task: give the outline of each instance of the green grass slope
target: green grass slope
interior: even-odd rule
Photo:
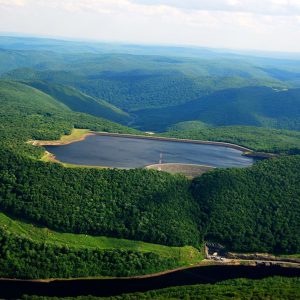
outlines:
[[[51,96],[64,104],[74,111],[81,112],[111,120],[112,121],[120,123],[126,123],[130,120],[130,116],[124,112],[120,109],[110,104],[103,100],[93,98],[73,88],[65,86],[52,84],[48,84],[44,82],[38,81],[33,82],[25,82],[25,84],[29,85]]]
[[[116,249],[78,248],[70,247],[66,244],[61,246],[45,242],[36,242],[26,237],[20,236],[7,231],[6,227],[0,227],[0,249],[1,253],[0,260],[1,267],[0,272],[1,277],[9,278],[32,279],[67,278],[91,277],[108,276],[122,276],[139,275],[157,272],[178,266],[178,262],[174,258],[162,257],[157,254],[150,252],[144,252],[128,250],[120,248]]]
[[[147,243],[139,241],[111,238],[103,236],[94,236],[82,234],[78,234],[64,233],[51,230],[45,227],[39,227],[29,223],[13,219],[1,212],[0,213],[0,226],[5,229],[8,233],[25,238],[34,242],[51,244],[52,246],[61,247],[65,246],[77,249],[120,249],[144,252],[151,252],[164,257],[173,258],[177,260],[179,265],[186,265],[198,262],[204,258],[204,251],[199,247],[200,251],[191,246],[177,247],[172,247],[156,244]]]
[[[71,255],[67,251],[63,252],[62,249],[68,249],[73,253],[79,253],[92,252],[100,254],[115,253],[119,251],[124,251],[125,255],[128,253],[139,256],[149,262],[151,268],[158,270],[162,270],[167,267],[177,267],[184,266],[200,262],[204,258],[203,249],[197,249],[189,246],[183,247],[171,247],[160,245],[122,239],[107,238],[107,237],[64,233],[56,232],[43,227],[38,227],[28,223],[12,219],[6,215],[0,212],[0,238],[2,242],[0,247],[2,255],[0,257],[1,264],[6,266],[8,260],[17,267],[15,270],[7,274],[0,270],[2,276],[13,275],[13,272],[18,272],[23,273],[23,277],[34,278],[39,278],[35,273],[37,269],[30,277],[21,266],[25,264],[25,255],[34,257],[31,252],[34,251],[41,256],[36,262],[32,262],[31,270],[37,268],[40,262],[40,272],[45,271],[51,271],[44,257],[45,253],[41,250],[45,248],[58,253],[66,259]],[[93,265],[81,271],[84,276],[89,276],[93,274],[99,276],[121,274],[126,274],[125,270],[118,270],[116,265],[111,260],[111,270],[99,269],[96,274],[91,271]],[[6,256],[10,250],[6,248],[7,244],[7,239],[14,240],[16,244],[20,247],[16,252]],[[134,274],[143,274],[146,270],[147,266],[137,266],[130,271]],[[160,261],[163,265],[155,267],[153,264],[156,258],[156,264]],[[58,268],[57,276],[64,268]],[[149,259],[148,255],[153,256],[153,263]],[[79,264],[82,264],[82,258],[79,258]],[[115,258],[116,264],[120,258]],[[24,256],[19,252],[25,251]],[[43,274],[40,278],[47,278]],[[28,244],[25,248],[23,243]],[[51,276],[56,276],[52,269],[53,275]],[[129,260],[128,265],[132,264]]]

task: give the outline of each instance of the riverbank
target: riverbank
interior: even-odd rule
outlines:
[[[253,279],[261,279],[276,276],[287,277],[300,277],[300,268],[288,268],[277,266],[256,266],[234,265],[210,265],[208,266],[194,267],[182,270],[178,270],[171,273],[156,276],[140,278],[93,279],[62,280],[54,280],[49,282],[41,281],[28,281],[0,279],[0,297],[5,298],[19,298],[23,295],[33,295],[55,297],[72,297],[84,295],[91,295],[101,297],[106,297],[119,295],[127,293],[143,292],[178,286],[184,286],[200,284],[215,284],[230,279],[244,278]]]
[[[133,276],[124,277],[102,276],[89,277],[67,278],[59,278],[37,279],[29,279],[7,278],[0,278],[0,281],[24,282],[41,283],[49,283],[58,281],[62,282],[67,281],[83,281],[106,280],[121,280],[142,279],[146,279],[159,277],[164,275],[168,275],[179,272],[208,267],[216,267],[221,266],[226,267],[241,266],[254,268],[255,267],[278,267],[288,269],[299,269],[300,273],[300,262],[289,261],[269,260],[261,260],[234,258],[228,258],[221,261],[216,261],[209,259],[204,259],[200,262],[187,265],[176,268],[155,273]]]
[[[195,265],[204,259],[204,247],[182,246],[181,247],[171,246],[121,238],[102,236],[95,236],[86,234],[68,233],[61,232],[38,226],[22,221],[15,219],[4,213],[0,212],[0,229],[5,227],[5,231],[11,235],[17,237],[21,236],[29,241],[39,244],[43,244],[45,243],[49,246],[64,247],[68,247],[69,249],[80,250],[84,248],[90,250],[103,250],[103,251],[120,249],[128,251],[143,253],[152,253],[162,258],[171,259],[177,262],[172,266],[180,268],[186,266]],[[136,274],[148,274],[142,270]]]

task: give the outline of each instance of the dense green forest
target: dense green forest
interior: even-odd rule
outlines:
[[[229,249],[243,252],[254,251],[279,253],[283,252],[296,253],[300,251],[300,213],[300,191],[299,180],[300,156],[288,156],[278,159],[272,159],[263,161],[250,168],[238,169],[218,170],[205,174],[192,182],[192,192],[199,205],[201,210],[207,217],[207,226],[205,232],[205,239],[222,243]]]
[[[65,86],[58,85],[52,84],[48,84],[44,82],[38,81],[32,82],[25,82],[25,84],[29,85],[44,92],[69,107],[71,110],[85,113],[99,117],[103,117],[112,121],[124,124],[128,122],[130,118],[128,114],[114,106],[101,99],[96,99],[92,97],[86,95],[76,90],[76,89]]]
[[[300,67],[297,63],[292,67],[289,61],[283,62],[277,61],[281,69],[271,68],[272,64],[276,65],[276,61],[267,61],[260,62],[247,58],[243,60],[236,58],[226,59],[216,58],[212,60],[201,58],[165,57],[122,54],[96,54],[92,53],[84,55],[77,53],[67,55],[63,53],[45,53],[34,56],[35,52],[27,51],[25,55],[18,50],[3,50],[1,54],[7,65],[0,74],[5,79],[22,81],[35,87],[64,103],[73,110],[87,113],[132,126],[139,129],[163,132],[168,127],[182,121],[198,120],[210,125],[218,126],[241,125],[294,130],[299,130],[299,88]]]
[[[190,182],[183,177],[170,175],[160,172],[141,170],[122,170],[68,169],[56,164],[46,164],[12,156],[2,152],[1,169],[1,191],[0,204],[3,210],[11,214],[60,231],[83,233],[121,237],[175,246],[192,245],[200,245],[203,239],[221,242],[233,251],[255,251],[279,253],[300,253],[299,226],[299,202],[300,194],[297,171],[300,166],[300,156],[278,158],[258,163],[251,168],[241,169],[216,170]]]
[[[250,168],[215,170],[191,181],[183,176],[141,169],[128,170],[81,168],[66,168],[59,164],[40,161],[45,149],[30,145],[29,140],[53,140],[71,132],[74,127],[100,131],[143,134],[136,130],[105,119],[99,116],[126,122],[133,116],[136,126],[142,115],[140,108],[171,106],[164,110],[164,126],[173,125],[165,135],[183,138],[204,139],[237,143],[255,150],[299,155],[299,90],[291,83],[297,81],[298,65],[282,61],[281,67],[287,72],[281,75],[272,67],[273,61],[264,61],[259,69],[255,58],[244,62],[231,58],[205,59],[122,54],[88,53],[84,55],[75,49],[68,55],[61,50],[51,54],[41,51],[35,56],[34,50],[0,50],[0,61],[7,59],[0,72],[6,80],[0,80],[0,210],[12,217],[55,231],[130,239],[172,246],[202,246],[204,240],[219,242],[234,251],[262,251],[281,254],[300,253],[300,192],[299,181],[300,155],[284,156],[260,162]],[[16,269],[15,276],[28,278],[109,275],[129,275],[147,273],[178,266],[176,259],[163,257],[155,253],[128,249],[108,249],[70,248],[31,240],[9,231],[1,225],[0,248],[1,276],[13,276],[11,269]],[[194,108],[187,119],[199,121],[179,123],[187,111],[177,108],[190,106]],[[156,124],[156,118],[147,112],[148,125]],[[239,124],[256,126],[217,126],[232,125],[234,119]],[[291,128],[295,131],[264,128],[264,127]],[[259,83],[264,87],[248,87]],[[111,104],[126,108],[125,112]],[[221,79],[218,86],[212,79]],[[175,114],[170,122],[169,113]]]
[[[232,70],[233,75],[208,75],[206,70],[195,70],[195,74],[186,73],[186,67],[192,67],[193,62],[185,61],[175,64],[175,68],[169,63],[162,61],[157,62],[155,56],[151,60],[145,57],[111,56],[95,57],[89,61],[85,61],[84,65],[75,65],[62,70],[39,70],[24,68],[19,68],[2,75],[4,79],[42,81],[52,84],[62,84],[67,86],[71,86],[95,98],[104,99],[122,109],[133,112],[142,109],[167,107],[181,104],[200,99],[205,96],[219,90],[223,90],[231,87],[238,88],[248,86],[256,86],[260,84],[268,86],[274,86],[278,88],[285,88],[287,85],[276,80],[266,79],[255,79],[236,76]],[[118,65],[119,69],[115,70],[115,65]],[[92,60],[97,60],[98,65]],[[145,68],[140,68],[141,63]]]
[[[4,228],[0,227],[0,262],[1,266],[0,273],[1,277],[34,279],[45,278],[61,278],[99,276],[127,276],[153,273],[178,266],[178,262],[174,259],[170,258],[163,258],[158,255],[153,253],[119,249],[106,250],[83,248],[79,249],[71,248],[67,246],[51,245],[46,242],[42,243],[33,242],[29,239],[8,233]]]
[[[167,132],[160,135],[169,137],[194,139],[197,140],[207,140],[232,143],[244,146],[255,151],[277,153],[293,154],[300,153],[300,132],[296,131],[281,130],[250,126],[219,126],[221,127],[210,126],[198,121],[189,121],[187,122],[182,122],[170,127]]]
[[[201,245],[203,237],[198,227],[200,223],[198,207],[188,191],[189,181],[182,176],[172,176],[168,174],[140,169],[134,170],[109,170],[65,168],[57,164],[48,164],[15,157],[7,152],[1,151],[1,172],[0,207],[11,214],[60,231],[119,237],[175,246],[194,245]]]
[[[1,211],[6,211],[15,216],[62,231],[80,232],[130,238],[174,245],[197,244],[200,248],[203,238],[198,234],[196,214],[197,207],[187,189],[188,181],[181,177],[173,177],[167,174],[141,170],[121,171],[123,170],[68,169],[56,164],[44,163],[36,160],[44,151],[25,142],[30,139],[57,139],[63,134],[70,133],[73,127],[107,131],[135,133],[136,131],[102,119],[79,113],[75,113],[49,95],[26,85],[9,81],[1,81],[0,86],[1,123],[1,154],[3,159],[0,168]],[[19,234],[13,232],[9,235],[5,226],[1,230],[1,276],[13,276],[25,278],[112,275],[129,275],[149,273],[175,267],[183,263],[171,256],[160,256],[153,250],[143,252],[144,247],[133,250],[120,248],[112,250],[66,247],[30,240],[28,236],[21,238]],[[182,219],[177,219],[178,211],[182,212]],[[66,211],[61,216],[58,207]],[[186,208],[182,210],[182,199]],[[132,267],[127,263],[132,259]],[[40,213],[34,210],[39,206]],[[18,209],[13,203],[16,199]],[[41,188],[47,181],[47,187]],[[172,210],[177,205],[179,210]],[[190,215],[195,215],[193,221]]]
[[[2,133],[9,139],[13,139],[13,143],[19,142],[23,143],[23,139],[22,135],[26,135],[26,139],[58,139],[60,135],[69,133],[73,127],[80,128],[87,128],[98,131],[138,133],[136,130],[121,126],[103,119],[93,117],[87,114],[77,113],[70,109],[86,111],[85,101],[97,101],[72,89],[58,86],[47,85],[41,82],[30,83],[37,88],[31,88],[26,84],[10,81],[0,81],[1,108],[2,112],[1,116],[2,128],[5,128]],[[284,153],[296,153],[300,150],[299,133],[295,131],[280,130],[256,127],[242,126],[232,126],[212,127],[204,123],[193,121],[195,122],[186,122],[177,124],[168,128],[168,132],[162,135],[180,138],[185,138],[209,140],[229,142],[239,144],[257,151]],[[106,106],[101,104],[98,108],[98,112],[106,117],[108,113],[112,119],[119,119],[127,118],[125,114],[112,107],[106,108]],[[17,131],[10,128],[10,125],[5,126],[12,123],[17,127],[22,127]],[[18,138],[11,138],[17,134]],[[97,110],[94,110],[94,114],[97,115]],[[113,113],[116,117],[111,117]]]
[[[71,111],[68,107],[52,97],[36,89],[23,84],[11,81],[0,81],[0,145],[13,149],[19,152],[26,151],[39,157],[44,150],[30,146],[26,142],[31,139],[59,139],[61,135],[71,133],[72,128],[86,128],[98,131],[136,133],[137,131],[109,121],[105,119],[94,117],[90,115]]]
[[[81,300],[138,300],[142,299],[146,300],[181,299],[210,300],[221,299],[219,300],[232,299],[240,300],[238,299],[248,300],[257,299],[292,300],[300,298],[300,278],[292,278],[272,277],[259,280],[241,279],[230,280],[214,284],[204,284],[191,286],[175,287],[141,293],[126,294],[112,297],[104,297],[82,296],[76,298],[76,299]],[[45,300],[50,298],[37,296],[26,296],[24,295],[22,299],[27,300]],[[57,300],[62,298],[53,297],[52,300]],[[65,300],[75,299],[70,297],[66,297]]]
[[[134,112],[137,118],[135,125],[142,129],[149,128],[155,131],[161,131],[169,126],[182,121],[198,120],[213,126],[246,125],[261,127],[295,130],[300,130],[300,89],[281,90],[264,87],[243,87],[245,88],[226,89],[212,93],[211,95],[177,106],[171,106],[166,108],[146,109]]]
[[[190,187],[190,182],[183,177],[170,175],[160,172],[141,170],[120,170],[68,169],[56,164],[47,164],[24,157],[23,152],[38,157],[42,151],[23,142],[29,139],[54,139],[63,133],[68,133],[73,126],[99,129],[126,132],[130,132],[130,129],[87,115],[75,113],[53,98],[28,86],[13,82],[1,82],[1,104],[5,112],[2,116],[2,143],[5,147],[1,149],[1,208],[12,214],[57,230],[78,233],[87,233],[129,238],[171,245],[201,245],[203,238],[215,238],[225,243],[233,250],[246,250],[291,253],[299,251],[299,240],[295,237],[298,229],[296,221],[299,217],[297,211],[291,209],[291,193],[297,199],[299,191],[295,180],[299,163],[299,156],[281,158],[259,163],[252,168],[240,170],[215,171],[195,180]],[[223,189],[236,195],[236,204],[242,206],[250,220],[238,219],[236,224],[215,224],[216,220],[212,218],[215,214],[226,215],[222,205],[226,205],[228,196],[223,194]],[[266,207],[260,218],[267,223],[267,214],[270,222],[262,225],[263,231],[257,229],[249,220],[256,222],[261,215],[257,214],[263,202]],[[272,216],[277,208],[273,200],[280,206],[279,216]],[[247,192],[258,189],[257,194],[252,193],[246,198]],[[230,234],[224,230],[232,225]],[[264,238],[264,234],[271,235],[269,239]],[[240,236],[244,234],[247,244]],[[213,193],[209,192],[210,187],[214,187]],[[219,222],[228,220],[220,217]],[[233,179],[227,188],[229,178]],[[244,242],[244,249],[238,242]],[[272,197],[270,197],[270,187],[272,187]],[[75,123],[79,118],[82,124]],[[276,231],[273,226],[282,228]],[[253,207],[248,208],[249,201]],[[229,239],[228,234],[232,237],[233,242]],[[285,218],[291,214],[296,215]]]
[[[294,130],[299,130],[299,94],[300,80],[300,60],[253,57],[204,49],[196,49],[153,47],[139,47],[132,45],[112,45],[97,43],[81,43],[50,40],[20,38],[19,44],[16,37],[0,37],[0,58],[1,62],[0,75],[3,79],[25,81],[69,106],[73,110],[88,113],[133,126],[138,129],[163,132],[168,127],[182,121],[198,120],[214,126],[242,125]]]

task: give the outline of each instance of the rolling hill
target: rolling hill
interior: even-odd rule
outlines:
[[[186,122],[178,123],[170,127],[167,132],[160,134],[168,137],[183,138],[181,139],[187,138],[197,140],[208,140],[222,142],[226,142],[241,145],[245,147],[259,152],[299,154],[300,152],[300,132],[296,131],[284,130],[250,126],[225,126],[213,127],[198,121],[188,121]]]
[[[60,66],[41,70],[30,67],[15,68],[2,75],[3,78],[17,80],[40,80],[45,82],[70,86],[80,90],[86,94],[98,99],[102,99],[127,111],[134,111],[142,109],[167,107],[187,103],[208,95],[216,91],[231,88],[240,88],[250,86],[269,86],[279,88],[285,88],[290,87],[289,81],[284,82],[274,78],[269,74],[248,63],[241,64],[235,60],[229,61],[212,61],[183,58],[179,59],[151,56],[147,57],[121,54],[117,55],[99,55],[92,57],[83,55],[73,62],[66,64],[62,61]]]
[[[96,99],[85,94],[73,88],[65,86],[53,84],[49,84],[44,82],[38,81],[33,82],[23,82],[26,84],[44,92],[64,104],[72,110],[74,111],[81,112],[111,120],[112,121],[124,124],[129,122],[130,118],[128,114],[124,112],[120,109],[110,104],[105,101],[100,99]]]
[[[299,111],[297,110],[299,97],[300,63],[296,60],[255,57],[237,54],[225,55],[221,53],[214,55],[187,56],[177,55],[162,56],[156,55],[135,55],[124,52],[115,53],[103,51],[104,45],[88,50],[85,45],[71,44],[77,50],[67,51],[67,45],[60,41],[42,41],[35,39],[31,48],[30,41],[26,39],[26,50],[21,50],[14,39],[4,39],[2,50],[0,38],[1,61],[5,62],[0,73],[3,79],[20,81],[37,87],[61,101],[73,110],[87,113],[106,118],[144,130],[162,131],[179,122],[198,120],[214,126],[243,125],[299,130]],[[33,50],[36,44],[42,45],[39,50]],[[55,46],[60,45],[60,50],[54,51]],[[53,51],[46,51],[44,47],[50,47]],[[84,48],[87,52],[79,52]]]
[[[165,108],[141,110],[135,112],[136,117],[135,124],[137,128],[158,131],[162,131],[171,125],[184,121],[198,120],[209,125],[218,126],[247,125],[261,127],[296,130],[300,130],[300,89],[281,90],[264,87],[248,87],[239,89],[228,89],[216,92],[210,95],[182,105]]]
[[[30,86],[18,82],[10,81],[0,81],[0,125],[1,145],[5,145],[12,149],[13,148],[19,151],[29,151],[29,153],[36,153],[39,157],[42,153],[42,149],[29,147],[25,142],[31,139],[59,139],[61,135],[70,134],[73,128],[85,128],[93,130],[133,133],[136,133],[137,131],[109,121],[105,119],[73,111],[65,105],[47,94]]]
[[[15,39],[1,42],[6,45],[1,51],[0,61],[7,61],[1,66],[0,95],[0,275],[21,278],[100,276],[128,276],[160,271],[202,259],[201,249],[204,241],[223,243],[231,251],[256,252],[261,251],[279,254],[300,254],[299,228],[300,210],[300,192],[299,181],[300,155],[281,155],[299,153],[300,107],[298,82],[300,62],[234,55],[204,54],[200,57],[144,55],[134,55],[126,53],[106,53],[95,45],[84,54],[76,42],[68,52],[68,44],[48,40],[45,45],[36,39],[37,51],[29,45],[22,46],[28,49],[19,49]],[[99,131],[142,134],[141,132],[106,119],[132,123],[132,116],[135,126],[143,129],[170,130],[165,135],[188,138],[221,140],[241,144],[257,150],[282,153],[277,157],[256,163],[250,168],[214,170],[192,180],[180,175],[173,176],[167,173],[142,169],[122,170],[116,169],[68,168],[56,163],[41,161],[44,150],[27,142],[32,139],[55,140],[66,134],[70,134],[74,128]]]
[[[129,240],[109,238],[101,236],[91,236],[58,232],[13,219],[0,212],[0,234],[2,255],[0,256],[1,268],[0,273],[2,277],[13,276],[32,278],[53,277],[57,276],[64,277],[77,275],[76,276],[105,275],[111,276],[115,275],[122,276],[147,273],[150,272],[157,272],[169,267],[178,267],[201,261],[203,258],[203,251],[189,246],[183,247],[172,247]],[[62,264],[59,271],[53,261],[59,262]]]
[[[103,45],[98,44],[98,50],[92,50],[83,44],[78,44],[59,41],[46,41],[34,39],[30,48],[30,40],[22,39],[19,44],[13,39],[2,39],[2,53],[6,66],[1,73],[3,78],[19,80],[39,80],[55,84],[71,86],[96,99],[102,99],[128,112],[149,108],[158,108],[179,105],[201,98],[220,90],[253,86],[266,86],[281,89],[299,86],[300,65],[297,60],[262,58],[230,53],[214,52],[207,49],[197,56],[192,54],[196,50],[185,51],[186,57],[177,49],[169,49],[161,47],[161,51],[146,54],[134,55],[121,46],[118,53],[111,52]],[[140,47],[141,52],[149,52],[154,47]],[[77,51],[68,51],[68,46],[77,48]],[[23,51],[22,43],[27,45]],[[133,47],[136,51],[140,53],[137,47]],[[18,56],[23,55],[23,60]],[[45,48],[52,50],[47,52]]]

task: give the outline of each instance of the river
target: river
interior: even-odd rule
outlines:
[[[244,266],[221,265],[217,266],[196,267],[157,276],[140,278],[114,279],[59,280],[48,282],[44,282],[13,280],[0,280],[0,298],[20,298],[23,294],[32,295],[66,297],[85,295],[104,296],[110,296],[119,295],[123,293],[142,292],[151,290],[177,286],[213,283],[220,282],[229,279],[241,278],[260,279],[271,276],[300,277],[300,268],[288,268],[277,266]]]

